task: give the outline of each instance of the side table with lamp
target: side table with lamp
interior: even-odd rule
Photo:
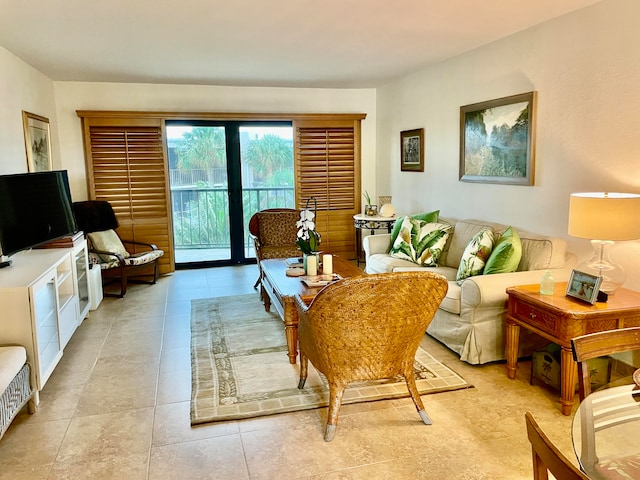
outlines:
[[[596,252],[591,259],[578,265],[575,270],[601,277],[600,291],[608,293],[608,299],[591,304],[566,296],[567,283],[556,284],[552,294],[541,294],[539,285],[516,286],[508,288],[508,308],[506,316],[507,337],[506,342],[507,370],[508,377],[513,379],[516,375],[519,334],[521,326],[561,346],[561,410],[564,415],[570,415],[573,406],[577,373],[577,366],[571,351],[571,339],[584,334],[635,326],[640,326],[640,292],[619,288],[624,283],[625,277],[622,267],[609,262],[607,249],[616,241],[640,239],[640,195],[620,193],[577,193],[571,195],[570,200],[568,233],[573,236],[592,239],[599,238],[604,240],[591,240]]]

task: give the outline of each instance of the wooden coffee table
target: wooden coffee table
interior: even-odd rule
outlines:
[[[308,288],[302,282],[300,277],[288,277],[285,272],[288,267],[285,259],[267,259],[261,261],[262,274],[261,283],[261,293],[266,311],[270,311],[272,304],[284,322],[289,360],[291,364],[295,364],[297,356],[297,339],[298,317],[295,302],[295,296],[299,294],[306,303],[310,303],[317,294],[323,287]],[[357,266],[342,258],[334,255],[333,260],[333,271],[344,278],[365,274]]]

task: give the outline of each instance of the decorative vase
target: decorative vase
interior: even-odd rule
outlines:
[[[313,276],[318,274],[319,264],[320,252],[312,252],[308,254],[303,253],[303,265],[306,276],[307,275]]]
[[[365,215],[368,216],[377,216],[378,211],[378,207],[377,205],[373,205],[369,204],[371,205],[365,205]]]

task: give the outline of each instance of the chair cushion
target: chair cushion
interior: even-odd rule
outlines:
[[[138,253],[130,255],[129,257],[125,259],[125,265],[140,265],[150,263],[154,261],[160,257],[164,255],[164,251],[159,249],[151,251]]]
[[[103,231],[90,233],[89,232],[88,237],[94,250],[111,252],[122,255],[125,259],[130,256],[116,232],[113,229]],[[101,255],[104,261],[109,262],[113,261],[113,258]]]
[[[509,226],[497,240],[489,258],[484,266],[483,274],[511,273],[516,271],[520,262],[522,254],[522,245],[518,234],[515,229]]]
[[[494,235],[491,227],[486,227],[476,234],[470,241],[464,251],[459,266],[456,278],[459,284],[465,279],[471,276],[477,275],[481,273],[492,251],[494,240]]]
[[[19,372],[25,363],[26,361],[26,351],[24,347],[20,346],[5,346],[0,348],[0,395],[4,392],[14,378]]]
[[[297,230],[296,223],[300,218],[300,213],[296,211],[289,212],[257,212],[259,227],[259,238],[262,246],[272,246],[295,245],[297,238]]]
[[[432,266],[436,266],[440,255],[445,244],[452,229],[451,225],[427,222],[409,217],[404,217],[398,235],[394,244],[390,251],[390,256],[410,261],[419,265]]]

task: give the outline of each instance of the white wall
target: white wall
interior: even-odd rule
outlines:
[[[195,111],[301,113],[366,113],[367,117],[362,123],[362,190],[375,191],[376,105],[376,93],[374,89],[322,89],[264,88],[142,84],[55,82],[55,96],[58,109],[57,114],[59,125],[61,150],[64,166],[69,170],[72,193],[75,199],[81,200],[87,197],[81,124],[75,110],[125,110],[195,112]]]
[[[567,232],[569,193],[581,191],[619,191],[640,193],[640,140],[638,116],[640,111],[640,30],[636,27],[640,14],[640,3],[635,0],[608,0],[506,38],[417,73],[378,89],[377,192],[393,194],[393,204],[400,213],[439,209],[445,216],[486,219],[568,239],[570,249],[583,258],[591,255],[589,241],[568,237]],[[530,187],[459,182],[459,106],[531,91],[538,91],[535,185]],[[400,172],[399,131],[415,128],[425,128],[425,173]],[[627,287],[640,290],[640,242],[624,242],[618,244],[612,257],[624,266],[628,275]]]
[[[62,168],[60,159],[57,132],[55,101],[53,91],[53,83],[50,79],[28,65],[4,48],[0,46],[0,96],[2,108],[0,108],[0,174],[27,173],[27,163],[22,120],[22,110],[49,118],[52,140],[52,160],[54,169]]]

